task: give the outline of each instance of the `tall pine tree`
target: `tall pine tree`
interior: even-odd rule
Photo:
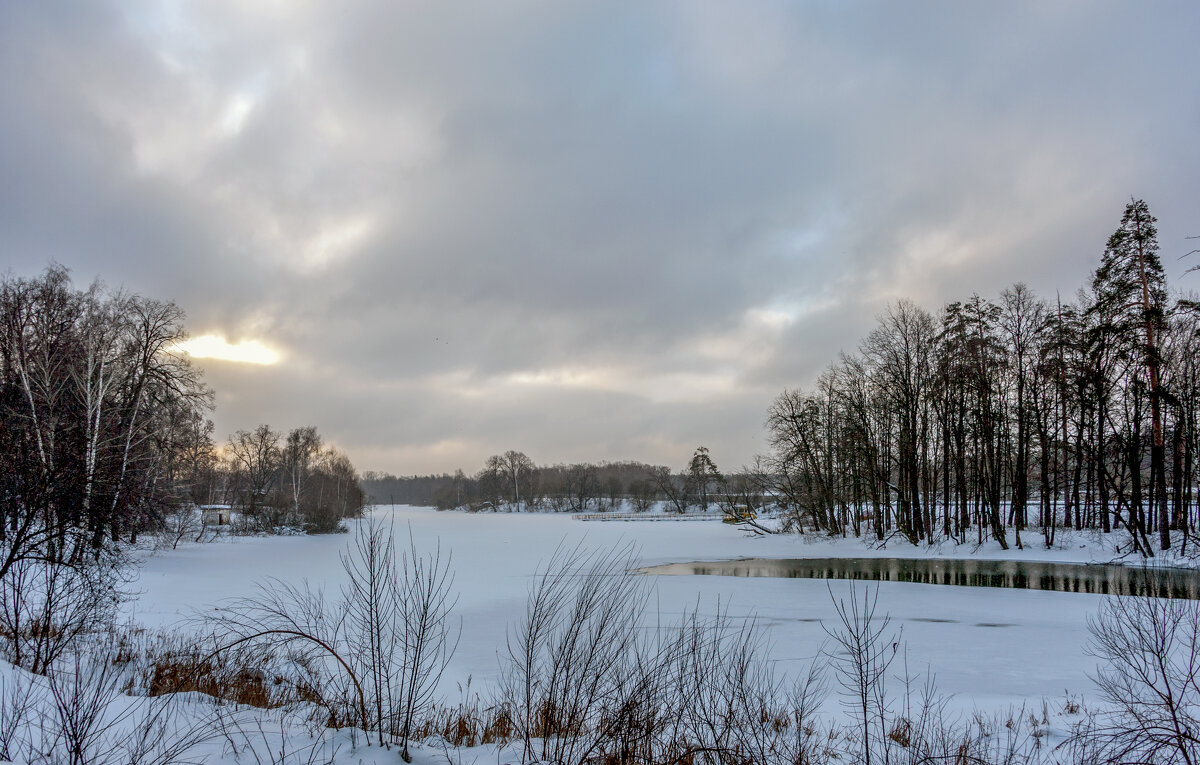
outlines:
[[[1157,520],[1161,550],[1170,548],[1170,527],[1166,489],[1162,405],[1159,367],[1160,363],[1159,338],[1164,328],[1167,292],[1165,275],[1158,253],[1156,221],[1144,200],[1132,200],[1126,207],[1119,226],[1109,239],[1093,283],[1097,297],[1110,314],[1122,317],[1120,327],[1130,343],[1142,344],[1148,378],[1152,426],[1151,465],[1151,508]]]

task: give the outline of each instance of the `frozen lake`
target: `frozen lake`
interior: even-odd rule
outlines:
[[[771,658],[781,670],[801,671],[829,640],[824,628],[837,622],[831,598],[844,598],[852,587],[877,589],[881,611],[890,614],[899,642],[906,646],[910,674],[935,673],[939,688],[964,704],[992,710],[1013,703],[1051,701],[1052,710],[1065,693],[1089,694],[1094,661],[1085,654],[1087,616],[1096,613],[1101,597],[1082,593],[840,579],[655,575],[649,602],[655,622],[666,625],[691,608],[754,619],[771,641]],[[580,523],[567,515],[442,513],[426,508],[376,508],[373,515],[393,525],[399,542],[406,543],[410,530],[419,551],[438,545],[452,556],[463,638],[442,686],[448,701],[458,701],[458,685],[487,686],[496,676],[510,626],[525,613],[525,596],[532,576],[560,544],[602,548],[637,545],[639,566],[751,558],[812,558],[919,557],[939,559],[972,556],[974,560],[1107,561],[1111,555],[1096,539],[1064,537],[1064,545],[1050,551],[1035,549],[1001,551],[998,547],[916,548],[903,544],[879,551],[857,540],[814,540],[788,535],[752,537],[724,523]],[[126,606],[130,620],[152,627],[175,628],[188,616],[212,608],[224,598],[248,595],[269,578],[308,583],[334,591],[345,581],[339,557],[353,537],[345,535],[236,538],[147,555],[137,585],[141,597]]]

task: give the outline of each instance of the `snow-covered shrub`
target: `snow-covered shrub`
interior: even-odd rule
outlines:
[[[103,549],[82,556],[74,563],[55,563],[36,558],[17,558],[0,579],[0,638],[5,660],[37,674],[44,674],[82,636],[105,631],[111,628],[118,605],[127,597],[125,590],[132,576],[131,563],[120,551]]]
[[[764,642],[750,620],[738,621],[721,612],[709,618],[693,612],[674,625],[652,630],[646,602],[648,579],[625,575],[637,561],[631,549],[591,552],[577,548],[557,551],[531,584],[525,615],[510,634],[499,696],[487,709],[504,710],[526,762],[581,763],[590,762],[793,763],[810,761],[820,742],[813,714],[823,692],[819,666],[795,685],[776,675],[766,657]]]
[[[373,519],[358,526],[354,544],[342,560],[349,580],[339,599],[328,598],[323,591],[273,580],[260,586],[255,596],[231,601],[205,619],[215,641],[224,643],[214,654],[240,648],[290,656],[288,666],[271,665],[271,671],[320,694],[320,703],[327,711],[331,725],[353,725],[372,733],[382,747],[397,743],[408,760],[408,742],[432,699],[433,692],[456,647],[458,632],[450,617],[456,601],[449,557],[439,551],[420,555],[411,539],[407,550],[397,555],[392,530]]]
[[[112,641],[102,641],[57,662],[44,677],[28,674],[16,667],[4,667],[0,695],[0,758],[32,765],[155,765],[179,762],[193,750],[216,738],[221,727],[217,719],[227,714],[219,707],[182,694],[149,699],[124,696],[120,688],[127,682],[125,668],[115,659],[118,648]]]
[[[1189,763],[1200,762],[1200,601],[1127,594],[1108,596],[1095,617],[1089,618],[1090,652],[1102,662],[1093,679],[1105,704],[1103,710],[1086,718],[1078,727],[1070,743],[1080,761]],[[1169,592],[1168,582],[1163,574],[1147,568],[1143,592]]]

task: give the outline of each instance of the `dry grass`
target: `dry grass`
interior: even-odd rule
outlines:
[[[128,667],[129,674],[125,688],[126,692],[154,697],[175,693],[196,692],[231,703],[265,709],[275,709],[302,703],[312,703],[328,707],[319,687],[307,679],[289,678],[268,668],[284,664],[272,653],[261,653],[252,658],[247,654],[215,657],[194,639],[177,635],[145,635],[136,631],[120,635],[112,664]],[[339,716],[330,712],[330,727],[341,727]]]
[[[471,702],[465,702],[455,706],[435,706],[415,730],[413,738],[418,740],[439,737],[453,747],[471,747],[489,744],[505,745],[515,739],[516,730],[508,709],[502,703],[484,707],[476,696]]]

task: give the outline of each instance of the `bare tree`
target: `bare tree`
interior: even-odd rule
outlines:
[[[9,661],[34,673],[44,674],[84,636],[111,627],[118,605],[127,597],[124,589],[131,579],[130,562],[117,551],[108,550],[72,565],[27,559],[17,561],[0,580],[0,635]]]
[[[303,501],[304,516],[307,530],[311,533],[327,533],[343,530],[341,523],[343,519],[360,516],[367,500],[360,486],[357,471],[347,455],[333,447],[322,450],[317,466],[307,481],[308,495]]]
[[[653,482],[647,477],[633,479],[628,486],[628,491],[635,512],[646,512],[653,506],[655,499],[657,493]]]
[[[321,449],[321,437],[313,425],[294,429],[287,434],[286,442],[282,452],[282,461],[292,495],[293,509],[298,515],[301,511],[301,498]]]
[[[374,727],[379,745],[383,747],[395,724],[395,717],[403,682],[401,648],[404,642],[403,601],[393,534],[375,518],[357,527],[352,548],[340,556],[348,578],[342,594],[349,626],[346,638],[356,674],[362,679],[372,714],[365,727]]]
[[[227,451],[243,495],[247,514],[252,517],[256,516],[262,501],[278,479],[281,456],[279,445],[280,435],[264,423],[252,431],[239,430],[228,440]]]
[[[1200,760],[1200,601],[1122,594],[1105,599],[1098,614],[1087,621],[1091,635],[1090,652],[1102,662],[1093,678],[1107,708],[1075,734],[1073,745],[1085,745],[1104,762],[1130,763],[1141,762],[1195,764]],[[1147,592],[1159,592],[1163,583],[1155,573],[1146,571]]]
[[[394,738],[400,743],[404,760],[411,761],[408,746],[416,718],[425,711],[457,644],[458,632],[450,619],[457,599],[452,590],[451,559],[440,551],[419,555],[410,532],[408,549],[397,559],[393,531],[374,518],[359,526],[352,551],[341,558],[349,580],[344,592],[344,607],[349,619],[348,639],[357,674],[364,679],[379,743],[382,747]]]
[[[1047,311],[1045,305],[1035,297],[1025,284],[1019,283],[1001,293],[1003,313],[1000,321],[1015,375],[1015,410],[1013,414],[1015,421],[1015,454],[1012,463],[1012,496],[1010,520],[1016,531],[1015,541],[1018,548],[1023,547],[1020,533],[1026,524],[1026,507],[1030,498],[1029,477],[1030,470],[1029,395],[1033,349],[1047,321]]]
[[[658,466],[650,469],[650,478],[660,495],[664,497],[675,511],[681,514],[685,513],[690,505],[690,500],[685,483],[672,474],[669,468],[665,466]]]
[[[599,552],[560,548],[538,572],[531,585],[525,616],[509,635],[501,692],[523,744],[526,759],[535,755],[535,739],[540,741],[536,757],[556,762],[576,763],[596,754],[609,727],[600,723],[608,704],[633,683],[634,663],[627,661],[637,640],[640,617],[647,593],[647,580],[623,575],[634,565],[632,548]]]
[[[521,493],[521,486],[530,479],[531,475],[535,468],[533,461],[521,451],[509,450],[500,455],[494,455],[487,460],[485,471],[491,472],[501,477],[512,489],[513,503],[519,511],[522,502]]]
[[[855,720],[861,740],[864,763],[870,765],[875,750],[887,747],[891,711],[887,689],[888,673],[898,654],[900,636],[890,629],[890,619],[887,615],[877,616],[879,588],[872,593],[864,589],[861,595],[852,585],[848,600],[836,599],[830,590],[838,618],[838,625],[826,631],[837,646],[830,656],[846,709]]]
[[[596,499],[600,489],[596,466],[589,463],[581,463],[568,466],[564,471],[565,489],[570,502],[570,509],[579,512],[585,512],[589,503]]]
[[[461,621],[455,624],[451,617],[458,598],[453,591],[454,576],[451,570],[452,556],[443,554],[439,544],[433,552],[419,554],[410,530],[408,551],[401,561],[400,602],[403,687],[399,711],[399,734],[403,759],[410,762],[409,743],[419,716],[429,708],[440,680],[456,649],[461,631]]]
[[[154,504],[139,501],[154,482],[141,479],[162,470],[162,454],[153,448],[158,415],[165,403],[184,401],[196,408],[211,406],[211,391],[201,384],[188,358],[178,350],[178,344],[187,337],[183,325],[183,312],[173,303],[132,296],[122,311],[129,328],[124,344],[124,377],[118,387],[116,441],[106,509],[94,522],[93,546],[97,546],[104,526],[110,527],[115,540],[120,522],[127,522],[134,540],[138,529],[147,519],[142,517],[145,513],[120,513],[123,505],[143,510]]]
[[[158,543],[164,547],[168,546],[172,549],[177,549],[178,544],[185,539],[192,538],[196,542],[202,541],[209,530],[200,510],[194,505],[190,503],[178,503],[164,514],[161,527],[158,534]]]

